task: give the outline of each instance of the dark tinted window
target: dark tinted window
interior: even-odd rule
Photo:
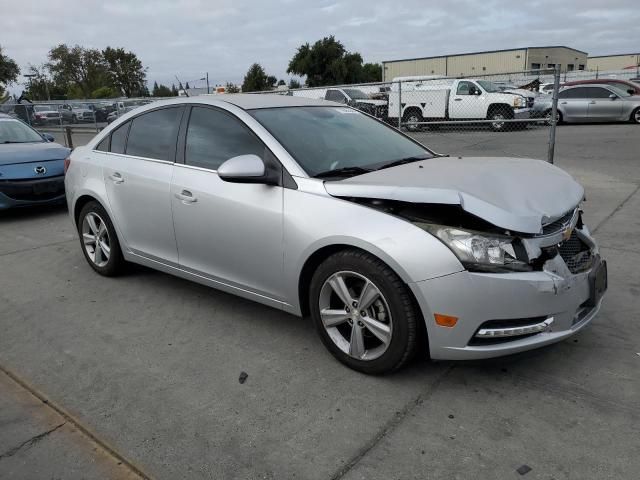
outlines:
[[[559,98],[568,99],[588,98],[589,96],[587,90],[589,89],[582,87],[578,88],[573,88],[562,91],[559,94]]]
[[[598,87],[587,87],[589,88],[585,88],[588,98],[607,98],[613,93],[608,90],[604,88]]]
[[[127,135],[131,122],[127,122],[116,129],[111,135],[111,139],[110,152],[115,153],[124,154],[125,150]]]
[[[187,133],[185,153],[185,160],[186,164],[215,170],[225,161],[235,156],[247,154],[256,154],[262,158],[264,153],[264,147],[260,140],[252,133],[237,119],[231,115],[214,109],[201,107],[193,107],[190,118]]]
[[[110,136],[107,136],[97,145],[95,149],[99,151],[109,152],[109,142]]]
[[[465,81],[461,81],[463,82],[459,82],[456,93],[458,95],[470,95],[470,91],[475,89],[475,85],[473,83]]]
[[[344,95],[339,91],[337,90],[328,90],[327,93],[326,98],[327,100],[339,102],[344,103],[345,99]]]
[[[133,119],[132,124],[128,138],[126,151],[127,155],[137,156],[161,160],[171,160],[175,150],[175,144],[177,140],[177,132],[180,118],[181,108],[172,107],[158,110],[143,114]]]

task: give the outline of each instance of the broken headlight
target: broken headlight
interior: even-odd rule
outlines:
[[[447,246],[457,257],[466,268],[471,271],[495,272],[508,271],[529,271],[533,268],[525,261],[518,258],[514,246],[515,238],[510,236],[467,230],[455,227],[423,223],[416,223],[416,225],[432,234]]]

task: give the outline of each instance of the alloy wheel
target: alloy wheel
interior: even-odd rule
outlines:
[[[640,109],[636,109],[634,113],[634,119],[635,123],[636,123],[640,124]]]
[[[375,284],[364,276],[355,272],[341,271],[333,274],[325,281],[321,289],[319,299],[319,308],[322,324],[333,343],[344,353],[358,360],[372,360],[383,355],[390,345],[392,334],[392,318],[389,306],[384,296]]]
[[[500,130],[504,128],[505,124],[505,122],[501,121],[498,120],[503,120],[505,119],[505,115],[501,113],[497,113],[492,116],[492,120],[494,120],[492,124],[493,129],[496,130]]]
[[[103,267],[108,263],[111,252],[111,243],[107,227],[103,219],[96,212],[90,212],[83,218],[82,229],[82,236],[84,247],[89,258],[97,267]]]

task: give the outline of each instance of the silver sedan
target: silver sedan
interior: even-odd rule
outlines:
[[[79,233],[82,252],[91,267],[101,275],[117,275],[131,261],[207,285],[298,315],[310,315],[325,346],[339,360],[354,369],[374,374],[396,370],[421,350],[435,359],[485,358],[528,350],[565,339],[587,325],[598,312],[607,284],[607,268],[581,216],[582,187],[567,173],[543,161],[505,158],[450,158],[439,155],[387,125],[355,109],[327,101],[280,95],[230,95],[165,100],[130,111],[72,154],[66,175],[66,192],[71,218]]]
[[[584,122],[631,122],[640,124],[640,96],[631,94],[624,89],[610,84],[584,84],[564,88],[558,93],[557,118],[559,122],[575,123]],[[552,97],[549,95],[537,97],[534,103],[532,116],[551,118],[552,102]]]

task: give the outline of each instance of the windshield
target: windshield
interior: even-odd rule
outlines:
[[[486,92],[491,93],[497,93],[501,91],[501,90],[498,85],[497,85],[490,81],[482,80],[477,81],[477,82]]]
[[[72,109],[81,109],[86,110],[90,109],[90,106],[86,104],[77,104],[72,106]]]
[[[391,128],[353,109],[341,107],[285,107],[251,110],[249,111],[284,147],[310,176],[337,169],[354,168],[374,169],[384,164],[411,157],[422,156],[427,159],[433,156],[430,151]]]
[[[628,97],[632,95],[627,91],[627,88],[622,85],[617,85],[609,84],[608,87],[610,89],[618,95],[618,96],[623,97]]]
[[[361,90],[355,89],[344,89],[344,92],[352,99],[369,99],[368,95],[367,95],[363,92]]]
[[[0,122],[0,144],[11,143],[21,143],[44,142],[43,138],[35,131],[20,121],[11,119],[2,119]]]

